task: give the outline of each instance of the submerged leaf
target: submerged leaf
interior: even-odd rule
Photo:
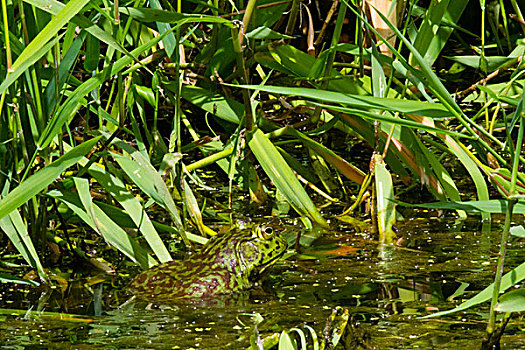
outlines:
[[[423,318],[428,318],[441,316],[453,313],[464,310],[489,300],[492,298],[494,287],[494,283],[491,284],[473,297],[453,309],[436,313],[422,317]],[[500,292],[504,291],[513,286],[519,283],[525,279],[525,263],[522,263],[517,267],[504,275],[501,280]]]

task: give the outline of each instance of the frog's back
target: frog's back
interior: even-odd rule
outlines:
[[[270,265],[283,254],[286,248],[286,241],[281,237],[274,234],[271,228],[264,226],[256,226],[252,230],[245,232],[232,231],[220,236],[215,236],[200,250],[184,261],[174,261],[163,263],[141,273],[130,282],[130,289],[138,296],[144,299],[169,300],[204,298],[216,295],[242,291],[251,285],[249,278],[252,272],[260,272]]]
[[[221,294],[233,290],[245,288],[243,279],[222,268],[215,268],[207,264],[194,264],[189,261],[184,262],[180,261],[170,261],[156,266],[136,276],[130,283],[129,287],[136,295],[146,299],[168,299],[173,300],[191,298],[205,298],[217,294]]]

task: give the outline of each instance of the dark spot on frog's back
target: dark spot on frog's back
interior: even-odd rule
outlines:
[[[231,248],[227,248],[229,249],[226,249],[222,251],[222,255],[229,255],[233,254],[233,249]]]

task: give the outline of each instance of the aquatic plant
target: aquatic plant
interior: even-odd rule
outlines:
[[[96,257],[79,248],[83,234],[70,234],[70,227],[79,223],[143,268],[171,260],[166,242],[176,237],[187,245],[204,242],[213,232],[206,218],[216,217],[215,205],[231,209],[235,194],[244,192],[262,208],[272,208],[270,198],[280,203],[273,206],[274,215],[297,215],[307,228],[324,228],[351,217],[366,201],[373,227],[384,244],[396,240],[392,226],[401,211],[395,203],[421,204],[431,197],[439,202],[426,208],[451,209],[462,219],[472,211],[489,221],[492,213],[523,213],[522,141],[524,21],[517,1],[504,2],[489,11],[482,0],[480,31],[461,21],[461,15],[472,2],[456,0],[432,2],[424,9],[415,1],[406,2],[405,19],[396,25],[372,6],[366,10],[361,1],[334,1],[319,9],[296,0],[290,2],[254,1],[164,2],[159,0],[111,2],[25,0],[14,2],[2,1],[2,42],[6,52],[0,63],[0,184],[0,228],[14,248],[46,280],[44,252],[49,241],[65,241],[61,248],[100,267]],[[502,252],[492,307],[494,311],[498,291],[517,282],[501,280]],[[225,203],[218,203],[213,199],[218,187],[228,188]],[[416,186],[423,186],[430,196],[412,196]],[[168,215],[161,217],[150,208],[153,204]],[[379,19],[389,28],[386,33],[377,29]],[[510,221],[503,234],[502,248],[510,231]],[[365,151],[355,155],[355,144]],[[111,263],[102,264],[111,272]],[[461,185],[470,190],[462,194]]]

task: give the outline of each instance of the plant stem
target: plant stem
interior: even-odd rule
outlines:
[[[516,0],[511,0],[511,4],[513,8],[516,13],[517,18],[521,20],[522,22],[524,19],[524,18],[521,12]],[[521,27],[524,34],[525,34],[525,25],[523,24],[521,24]]]
[[[238,39],[241,46],[242,47],[243,40],[253,13],[253,12],[255,8],[256,0],[249,0],[244,14],[242,24],[243,22],[243,24],[238,34]]]
[[[507,242],[510,235],[510,227],[514,205],[516,204],[517,200],[515,196],[516,192],[516,185],[520,152],[522,148],[525,124],[524,124],[523,115],[520,119],[520,125],[516,145],[513,156],[513,162],[509,195],[507,199],[507,203],[505,223],[501,239],[500,251],[498,257],[498,261],[491,304],[489,312],[489,318],[485,338],[490,339],[492,334],[494,333],[496,316],[495,307],[498,301],[505,259]],[[516,114],[520,112],[518,107]]]
[[[231,28],[234,52],[236,53],[237,68],[239,71],[244,84],[249,84],[248,75],[245,67],[245,63],[240,39],[241,37],[239,31],[236,26]],[[247,89],[243,89],[242,94],[245,108],[246,120],[246,128],[248,132],[253,130],[254,120],[249,92]]]
[[[285,32],[286,35],[292,35],[294,31],[295,25],[299,11],[301,0],[293,0],[292,7],[291,7]]]
[[[346,14],[347,5],[344,3],[340,3],[339,10],[333,34],[329,53],[324,71],[324,76],[325,78],[330,76],[332,71],[333,65],[335,59],[336,51],[335,47],[339,43],[339,39],[341,35],[342,28]],[[311,122],[315,124],[319,121],[322,109],[321,107],[316,107],[313,114],[311,118]],[[321,89],[326,90],[331,80],[327,79],[321,83]]]
[[[7,9],[7,4],[6,0],[2,0],[2,13],[4,28],[5,42],[6,48],[6,52],[7,68],[8,72],[12,72],[12,61],[10,45],[9,30],[8,20]]]

